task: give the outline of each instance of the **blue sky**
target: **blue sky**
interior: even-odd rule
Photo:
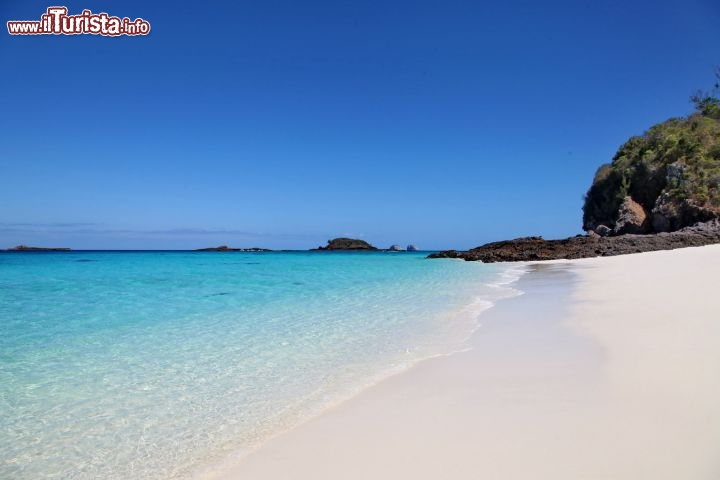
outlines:
[[[690,112],[689,96],[696,88],[709,87],[720,58],[720,5],[716,0],[662,1],[406,1],[286,1],[168,2],[87,0],[62,3],[75,15],[85,9],[149,21],[153,30],[147,37],[57,36],[12,36],[3,31],[0,43],[0,248],[21,243],[79,248],[196,248],[219,244],[309,249],[339,235],[362,237],[379,246],[413,243],[428,249],[472,247],[488,241],[534,234],[549,238],[580,234],[582,198],[598,165],[610,160],[620,144],[658,121]],[[2,21],[37,20],[51,4],[30,0],[4,0],[0,6]]]

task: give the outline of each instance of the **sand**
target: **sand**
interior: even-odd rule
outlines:
[[[273,439],[213,479],[337,479],[640,480],[718,480],[720,474],[720,245],[615,257],[533,264],[517,285],[526,294],[502,302],[481,317],[482,326],[472,338],[470,351],[427,360],[362,392],[354,398]]]

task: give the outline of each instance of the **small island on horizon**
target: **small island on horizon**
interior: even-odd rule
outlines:
[[[193,251],[202,252],[268,252],[273,251],[270,249],[262,248],[258,247],[244,248],[238,248],[230,247],[226,245],[221,245],[221,246],[196,249]]]
[[[24,245],[17,245],[17,246],[6,249],[7,252],[46,252],[67,251],[71,251],[71,248],[61,247],[36,247]]]
[[[364,240],[344,237],[341,237],[328,240],[326,247],[320,246],[309,251],[368,251],[391,252],[415,252],[419,250],[415,245],[411,244],[404,248],[397,244],[392,245],[386,249],[381,249]]]
[[[326,246],[320,246],[311,250],[315,251],[350,250],[355,250],[376,251],[380,249],[363,240],[344,237],[340,237],[329,240],[328,241]]]

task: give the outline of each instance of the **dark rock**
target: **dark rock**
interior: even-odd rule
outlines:
[[[407,246],[407,251],[409,251],[413,252],[418,251],[418,249],[415,245],[411,244]]]
[[[674,231],[687,225],[692,225],[701,222],[706,222],[718,217],[717,212],[710,208],[698,205],[692,201],[684,199],[679,199],[668,194],[664,193],[658,199],[652,211],[652,226],[655,231]]]
[[[429,255],[428,258],[461,258],[468,261],[481,261],[486,263],[501,262],[564,259],[572,259],[601,256],[608,256],[706,245],[720,243],[720,220],[716,219],[709,222],[700,223],[674,232],[640,235],[631,234],[606,237],[583,236],[557,240],[545,240],[540,237],[529,237],[506,241],[490,243],[464,252],[449,250]]]
[[[604,225],[599,225],[594,230],[597,235],[601,237],[606,237],[612,234],[612,229]]]
[[[363,240],[347,238],[341,238],[343,237],[329,240],[327,246],[323,247],[319,247],[315,250],[379,250],[367,242]]]
[[[389,251],[404,251],[404,249],[399,245],[395,244],[391,246],[390,245]]]
[[[651,215],[651,222],[653,231],[658,232],[667,232],[671,229],[669,220],[666,216],[661,213],[657,211],[653,211]]]
[[[462,258],[461,255],[466,252],[463,252],[455,250],[445,250],[447,251],[443,251],[430,254],[427,258]]]

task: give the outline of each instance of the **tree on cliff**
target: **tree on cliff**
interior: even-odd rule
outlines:
[[[715,75],[716,79],[713,88],[709,91],[698,90],[695,94],[691,96],[691,100],[695,106],[696,110],[703,115],[717,119],[720,119],[720,66],[716,70]]]

